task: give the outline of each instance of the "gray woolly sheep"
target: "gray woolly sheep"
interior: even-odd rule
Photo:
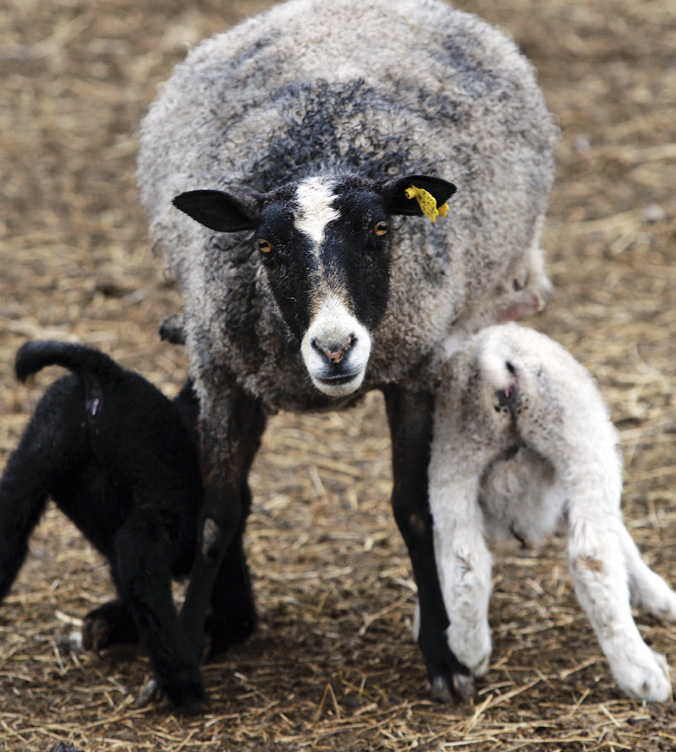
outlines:
[[[546,284],[538,236],[552,180],[555,132],[532,68],[509,39],[479,19],[436,0],[336,0],[330,3],[292,0],[198,45],[163,86],[142,125],[138,177],[142,204],[148,212],[152,240],[179,281],[186,299],[185,331],[194,382],[200,398],[205,501],[201,525],[204,532],[182,615],[183,626],[198,651],[212,588],[226,588],[231,572],[241,566],[241,539],[251,502],[247,478],[268,414],[281,409],[299,411],[342,408],[372,389],[384,391],[393,444],[393,511],[411,556],[422,608],[420,643],[435,696],[447,700],[454,690],[467,697],[467,671],[449,651],[444,633],[448,624],[435,567],[426,482],[434,398],[424,374],[438,342],[499,318],[519,317],[540,307]],[[410,189],[424,189],[421,201],[441,206],[455,191],[448,218],[428,222]],[[494,302],[516,288],[521,294],[520,306],[499,311]],[[237,627],[222,616],[223,644]]]
[[[488,328],[475,335],[444,363],[437,398],[429,479],[430,504],[434,523],[436,555],[443,596],[450,622],[447,634],[450,649],[476,676],[486,672],[491,649],[488,608],[491,586],[491,558],[484,535],[500,540],[513,537],[525,544],[537,545],[564,514],[568,524],[568,555],[576,594],[592,625],[616,680],[625,693],[636,700],[665,701],[672,697],[669,673],[664,657],[652,651],[642,639],[632,617],[630,600],[658,618],[676,621],[676,593],[645,564],[622,520],[620,505],[622,478],[617,434],[591,376],[565,349],[544,335],[512,323]]]

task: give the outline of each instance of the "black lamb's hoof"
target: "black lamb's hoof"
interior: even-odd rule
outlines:
[[[185,334],[183,317],[177,314],[166,317],[159,326],[159,336],[162,341],[166,341],[172,344],[185,345]]]
[[[232,647],[246,641],[256,630],[258,623],[258,618],[254,609],[247,617],[235,623],[221,619],[212,614],[208,615],[205,624],[205,630],[208,640],[206,655],[207,660],[216,657]]]
[[[143,687],[135,703],[137,707],[144,707],[153,702],[160,702],[167,696],[175,710],[187,714],[198,714],[206,711],[209,705],[207,696],[201,680],[188,680],[187,682],[174,684],[170,690],[163,690],[157,677],[153,676]]]
[[[111,601],[91,611],[84,619],[82,630],[82,643],[85,650],[97,652],[116,644],[125,643],[138,643],[138,634],[132,618],[125,606],[117,601]]]

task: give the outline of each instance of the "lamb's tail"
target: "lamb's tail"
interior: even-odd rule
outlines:
[[[93,376],[104,381],[109,378],[119,376],[123,373],[123,369],[111,358],[97,349],[83,345],[46,340],[29,342],[21,346],[17,353],[15,363],[15,373],[17,378],[23,382],[31,375],[36,373],[47,366],[56,365],[63,367],[75,373],[84,379],[88,376]]]

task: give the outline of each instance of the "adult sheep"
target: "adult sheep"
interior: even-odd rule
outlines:
[[[509,39],[479,19],[436,0],[336,0],[330,3],[292,0],[198,45],[163,86],[142,125],[138,175],[141,199],[149,217],[152,242],[162,250],[166,267],[178,277],[186,300],[185,324],[192,374],[201,403],[200,423],[205,489],[201,543],[181,619],[195,650],[201,650],[204,620],[214,587],[248,593],[241,580],[243,527],[251,504],[247,475],[270,412],[336,409],[352,404],[371,388],[384,391],[393,447],[393,510],[411,557],[421,608],[420,644],[435,697],[471,696],[472,679],[448,648],[445,633],[448,623],[436,571],[427,490],[427,471],[434,399],[425,376],[427,362],[439,341],[499,317],[493,301],[516,289],[522,303],[501,313],[506,318],[537,309],[547,284],[537,240],[552,180],[555,133],[532,68]],[[225,648],[241,630],[237,620],[255,624],[254,604],[235,602],[231,614],[214,598],[209,618],[221,636],[211,650]],[[412,185],[428,191],[440,205],[453,194],[450,217],[433,223],[422,217],[418,203],[404,192]]]

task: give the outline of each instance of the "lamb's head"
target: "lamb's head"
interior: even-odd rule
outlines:
[[[206,227],[219,232],[254,231],[253,239],[281,316],[300,344],[300,352],[313,383],[322,393],[337,397],[348,395],[358,389],[364,378],[371,350],[372,336],[386,310],[389,297],[392,237],[389,220],[392,215],[422,215],[419,203],[404,193],[412,184],[430,193],[441,206],[455,191],[455,186],[439,178],[413,175],[379,182],[356,177],[313,177],[287,184],[268,193],[204,190],[185,192],[174,199],[175,206]]]

